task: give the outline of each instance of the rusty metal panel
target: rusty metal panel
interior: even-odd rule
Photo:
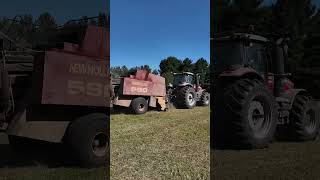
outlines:
[[[94,26],[88,26],[86,32],[86,33],[81,50],[85,52],[87,54],[91,56],[95,56],[101,58],[101,59],[105,59],[110,57],[110,35],[108,29],[102,27]]]
[[[156,97],[157,101],[157,102],[160,106],[162,111],[164,111],[168,109],[166,102],[166,98],[164,97]]]
[[[157,105],[157,99],[153,96],[152,95],[149,99],[149,106],[154,107],[158,106]]]
[[[127,95],[146,96],[165,96],[166,91],[165,84],[165,78],[162,77],[148,72],[145,70],[137,70],[135,76],[132,76],[124,78],[122,91],[123,95]]]
[[[6,133],[10,135],[12,135],[31,138],[50,142],[60,143],[70,122],[71,121],[46,121],[44,118],[43,121],[26,121],[26,111],[22,111],[17,114],[9,125],[7,130]]]
[[[161,82],[152,82],[148,81],[140,80],[129,78],[124,78],[123,87],[123,95],[128,95],[147,96],[165,96],[165,83],[160,81]]]
[[[103,61],[96,60],[89,57],[55,51],[48,51],[45,53],[43,85],[42,94],[42,104],[69,105],[91,106],[102,107],[110,107],[110,92],[109,63],[107,60]]]
[[[135,75],[134,78],[138,80],[147,80],[147,78],[149,73],[147,71],[143,70],[137,70]]]
[[[117,97],[113,102],[113,105],[123,106],[125,107],[129,107],[131,105],[132,97],[123,96],[119,96],[121,97]]]

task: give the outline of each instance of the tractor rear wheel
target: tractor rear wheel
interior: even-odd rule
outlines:
[[[316,116],[317,110],[312,106],[311,102],[311,98],[308,97],[303,95],[297,95],[293,103],[290,113],[289,135],[293,139],[291,140],[302,141],[314,140],[317,136],[320,128],[320,123],[318,118],[317,120],[317,114]]]
[[[275,107],[275,101],[272,95],[260,81],[248,79],[241,79],[236,81],[224,89],[221,87],[217,87],[217,92],[213,109],[213,130],[214,136],[213,140],[216,147],[221,148],[253,149],[268,147],[267,146],[272,140],[276,129],[277,121],[277,111]]]
[[[139,97],[134,99],[133,99],[131,103],[131,107],[133,111],[133,113],[138,114],[143,114],[147,112],[148,108],[148,102],[145,98]]]
[[[74,157],[82,166],[87,167],[97,167],[105,165],[108,163],[109,153],[109,133],[108,129],[109,125],[108,121],[109,119],[106,115],[98,114],[90,114],[80,118],[72,122],[68,128],[65,138],[65,142],[71,151],[71,152]]]
[[[176,99],[177,97],[177,101],[176,102],[179,108],[183,108],[190,109],[194,108],[196,104],[196,93],[193,87],[186,86],[179,89]]]

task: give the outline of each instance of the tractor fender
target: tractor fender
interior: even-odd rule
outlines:
[[[303,89],[293,89],[289,90],[286,94],[285,93],[283,97],[289,100],[290,108],[291,110],[291,108],[296,97],[296,96],[302,94],[300,95],[305,95],[311,98],[312,97],[310,93],[307,90]]]
[[[246,77],[252,79],[257,79],[261,81],[263,81],[264,78],[259,73],[253,69],[248,67],[240,67],[242,68],[238,68],[234,70],[228,71],[223,72],[220,76],[223,77]]]

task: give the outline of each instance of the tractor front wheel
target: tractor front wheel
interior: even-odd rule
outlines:
[[[207,92],[203,92],[201,95],[200,101],[200,105],[203,106],[208,106],[210,103],[210,94]]]
[[[304,141],[313,140],[317,137],[320,127],[320,123],[318,118],[317,120],[317,112],[316,108],[312,106],[311,102],[311,98],[303,95],[297,95],[293,103],[290,115],[289,134],[292,139],[292,140],[299,141]]]

